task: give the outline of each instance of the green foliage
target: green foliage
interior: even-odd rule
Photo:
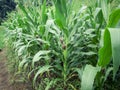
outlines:
[[[1,50],[4,46],[4,38],[5,32],[4,27],[0,26],[0,48]]]
[[[120,64],[120,60],[119,55],[120,57],[119,53],[120,49],[119,47],[120,43],[119,44],[120,39],[119,41],[120,35],[120,30],[116,28],[115,29],[113,28],[109,28],[109,30],[111,37],[111,42],[112,48],[111,46],[112,50],[113,64],[113,74],[115,79],[115,76],[119,68]]]
[[[118,41],[119,43],[118,37],[119,39],[119,29],[115,28],[119,26],[118,25],[120,19],[119,12],[120,14],[120,9],[116,9],[118,10],[113,11],[110,16],[110,20],[108,25],[104,33],[104,44],[103,48],[100,49],[100,59],[98,64],[101,66],[107,66],[105,65],[109,64],[110,61],[113,56],[113,64],[114,78],[115,76],[115,75],[118,69],[120,64],[119,63],[119,57],[118,59],[119,55],[116,54],[119,53],[119,47],[118,47],[119,45]],[[112,28],[114,29],[109,29]],[[114,20],[114,24],[113,22]]]
[[[84,72],[83,70],[82,81],[81,86],[81,90],[93,90],[93,86],[92,88],[94,81],[94,79],[98,71],[99,72],[100,71],[100,67],[94,67],[90,65],[86,65]]]
[[[103,0],[93,3],[93,8],[90,4],[89,7],[81,5],[80,11],[74,11],[74,3],[70,0],[53,0],[53,6],[47,6],[47,1],[41,2],[41,0],[34,0],[30,1],[30,0],[24,1],[26,0],[21,0],[18,4],[17,11],[12,13],[9,15],[10,19],[4,23],[4,26],[8,27],[7,34],[7,42],[10,42],[11,50],[14,52],[16,59],[10,61],[14,61],[15,73],[22,73],[28,79],[33,83],[33,87],[38,90],[50,90],[48,89],[57,90],[79,90],[80,88],[83,90],[90,90],[98,88],[102,90],[104,83],[112,70],[114,71],[114,77],[119,67],[119,54],[118,56],[119,50],[119,43],[116,44],[116,42],[119,42],[119,30],[115,28],[119,26],[119,9],[112,12],[112,14],[108,11],[110,3]],[[113,55],[113,68],[108,66],[112,57]],[[104,38],[102,47],[100,45],[100,38]],[[101,36],[102,31],[104,28],[104,37]],[[105,73],[102,73],[102,70],[105,70]],[[97,54],[99,50],[99,55]]]

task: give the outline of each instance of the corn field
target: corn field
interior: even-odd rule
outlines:
[[[14,11],[8,15],[8,19],[1,24],[6,28],[6,33],[5,42],[8,52],[8,59],[9,67],[10,71],[14,73],[13,78],[20,74],[22,81],[28,81],[32,83],[33,90],[119,90],[120,84],[117,80],[120,80],[120,72],[119,68],[120,64],[120,8],[119,3],[115,3],[116,0],[85,0],[86,2],[79,0],[16,0],[17,5],[15,11]],[[115,81],[117,84],[110,83]]]

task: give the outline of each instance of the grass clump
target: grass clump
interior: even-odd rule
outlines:
[[[4,27],[0,26],[0,49],[3,49],[4,47],[4,36],[5,32]]]

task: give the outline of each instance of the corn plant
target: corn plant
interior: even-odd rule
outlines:
[[[52,0],[52,6],[47,5],[47,1],[41,2],[41,0],[33,0],[23,1],[23,0],[19,2],[17,9],[18,11],[14,12],[10,15],[10,19],[4,23],[8,28],[7,41],[11,41],[11,45],[14,51],[17,58],[16,63],[16,67],[18,71],[15,73],[21,73],[29,79],[33,84],[34,89],[41,90],[47,90],[51,89],[56,90],[80,90],[78,89],[87,90],[92,90],[94,85],[94,88],[102,88],[103,85],[107,77],[113,68],[115,77],[115,75],[118,69],[119,64],[114,64],[119,61],[117,57],[118,53],[116,53],[119,49],[115,50],[116,46],[115,42],[119,39],[113,35],[113,30],[118,22],[117,28],[119,25],[118,21],[120,16],[115,17],[116,13],[119,13],[119,9],[115,10],[110,16],[107,8],[104,6],[109,5],[107,1],[101,0],[99,4],[97,1],[96,7],[92,8],[93,7],[82,6],[78,12],[74,11],[73,10],[74,3],[70,0]],[[101,33],[103,28],[106,28],[104,32],[104,43],[99,44],[101,37]],[[108,65],[113,53],[114,60],[112,69],[111,67],[107,68],[107,64]],[[119,31],[115,29],[118,37],[119,35]],[[101,72],[105,69],[106,71],[105,75]],[[115,18],[115,22],[113,24],[113,18]],[[116,41],[112,40],[114,37]],[[99,50],[101,46],[102,48]],[[97,53],[99,52],[99,56]],[[106,49],[109,48],[109,50]],[[95,86],[94,84],[95,80]]]
[[[91,90],[93,89],[92,85],[93,86],[94,79],[96,76],[97,80],[99,77],[99,82],[100,80],[101,77],[102,82],[99,83],[102,83],[102,85],[98,84],[100,85],[100,89],[101,88],[107,77],[112,70],[113,70],[113,80],[115,77],[116,73],[118,70],[120,64],[119,63],[119,46],[118,48],[119,44],[119,38],[118,40],[119,36],[119,22],[120,18],[119,15],[119,11],[120,9],[117,9],[111,13],[109,17],[110,18],[108,22],[108,26],[107,24],[105,31],[104,32],[103,43],[102,47],[99,51],[99,56],[98,65],[97,63],[96,67],[90,66],[88,65],[86,66],[84,71],[83,72],[81,88],[83,90]],[[111,59],[113,60],[113,68],[109,67],[110,68],[107,68],[104,78],[102,75],[100,75],[100,71],[101,71],[106,68],[108,64],[109,64]],[[85,78],[85,76],[86,76],[88,75],[91,77]],[[88,70],[91,70],[91,72],[88,72]],[[86,83],[86,80],[90,80],[88,81]],[[88,86],[85,86],[85,82],[86,84]],[[102,76],[103,77],[103,81],[102,78]]]

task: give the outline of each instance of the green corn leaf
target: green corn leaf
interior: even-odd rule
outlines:
[[[120,39],[120,31],[119,27],[118,30],[116,27],[120,20],[120,9],[118,9],[116,10],[111,13],[109,22],[108,27],[109,27],[111,28],[106,28],[104,34],[104,39],[103,43],[104,41],[103,45],[104,43],[103,47],[99,50],[99,58],[98,65],[102,66],[103,67],[109,64],[109,63],[113,56],[113,73],[114,75],[113,75],[115,78],[115,75],[118,69],[120,64],[119,56],[120,48],[119,49],[120,44],[119,41],[120,43],[119,37]]]
[[[54,81],[52,81],[54,80],[50,81],[48,85],[46,86],[45,90],[49,90],[51,87]]]
[[[36,78],[37,80],[38,75],[43,74],[43,73],[51,70],[49,69],[53,66],[47,65],[44,66],[39,68],[39,69],[35,75],[33,82],[35,85]]]
[[[68,85],[73,89],[71,90],[78,90],[71,84]]]
[[[27,59],[23,59],[20,63],[19,65],[19,69],[20,71],[22,67],[23,69],[24,64],[28,61]]]
[[[75,69],[75,70],[78,74],[80,80],[82,80],[83,71],[83,67],[82,69],[76,68]]]
[[[92,51],[88,51],[90,52],[81,52],[82,55],[92,56],[93,55],[98,54]]]
[[[25,48],[26,50],[26,45],[24,45],[20,47],[18,51],[18,56],[21,56],[24,52]]]
[[[29,20],[30,21],[31,21],[34,26],[35,24],[33,20],[29,15],[25,7],[21,4],[19,4],[19,6],[20,8]]]
[[[100,12],[101,14],[101,8],[98,7],[98,9],[97,7],[94,13],[94,18],[96,18],[99,14]]]
[[[66,26],[66,22],[67,12],[66,0],[53,0],[55,5],[55,10],[56,8],[55,13],[55,18],[58,25],[63,28],[63,26]]]
[[[110,16],[108,27],[109,27],[113,28],[117,26],[117,25],[120,20],[120,8],[118,9],[113,11]]]
[[[42,6],[42,23],[45,24],[47,20],[47,16],[46,11],[47,7],[46,9],[46,0],[44,0],[44,2]]]
[[[109,67],[106,71],[105,73],[104,82],[106,81],[108,76],[113,69],[113,67]]]
[[[103,43],[104,41],[104,45],[99,51],[99,58],[98,65],[102,66],[103,67],[109,64],[112,54],[111,43],[110,36],[110,34],[107,28],[104,33],[104,39]]]
[[[58,80],[56,79],[54,79],[50,81],[47,85],[45,89],[45,90],[49,90],[55,83],[57,83]]]
[[[42,58],[46,58],[44,57],[49,53],[51,52],[49,51],[45,50],[47,51],[43,50],[45,51],[42,50],[38,52],[38,54],[37,52],[33,58],[32,63],[33,67],[34,65],[34,63],[38,61]]]
[[[42,67],[40,66],[37,67],[33,69],[31,69],[33,70],[28,73],[28,77],[30,80],[30,77],[32,74],[33,73],[40,68]]]
[[[104,19],[103,16],[102,9],[100,8],[96,8],[94,15],[94,17],[97,23],[98,21],[101,25],[104,20],[102,19]]]
[[[107,0],[101,0],[101,6],[103,14],[103,16],[106,22],[108,23],[109,17],[109,10]]]
[[[113,56],[113,73],[115,78],[115,75],[120,65],[120,53],[119,55],[120,51],[120,46],[119,48],[120,44],[120,29],[114,28],[109,28],[105,30],[104,37],[104,44],[103,48],[100,49],[99,54],[100,55],[99,58],[98,65],[102,66],[103,67],[109,64],[109,63]]]
[[[112,50],[113,64],[113,74],[115,78],[115,75],[119,68],[120,64],[120,27],[119,29],[115,28],[109,28],[109,31],[111,36],[111,40],[112,48],[111,46]]]
[[[93,85],[95,77],[98,71],[99,72],[100,71],[100,67],[94,67],[90,65],[86,65],[85,69],[84,69],[82,77],[81,90],[92,90],[93,89]]]

